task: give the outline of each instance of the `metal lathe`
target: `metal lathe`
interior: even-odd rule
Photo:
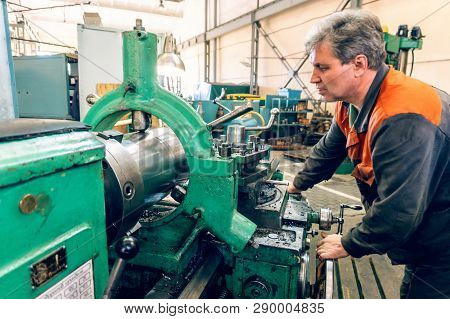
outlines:
[[[309,235],[313,234],[312,224],[319,224],[320,229],[329,230],[333,222],[342,226],[343,217],[334,216],[329,209],[314,211],[305,199],[289,196],[282,172],[277,170],[278,160],[270,158],[270,147],[252,133],[264,128],[247,128],[242,125],[229,125],[226,135],[213,139],[211,132],[215,127],[250,111],[251,107],[244,105],[210,123],[205,123],[192,107],[183,100],[159,86],[156,79],[156,36],[141,27],[123,34],[123,84],[94,103],[83,123],[70,121],[27,119],[15,119],[0,123],[0,298],[293,298],[330,297],[332,292],[332,261],[320,263],[315,285],[311,285],[308,272],[309,254]],[[132,132],[125,134],[111,129],[129,111],[132,115]],[[151,114],[162,120],[167,127],[150,128]]]

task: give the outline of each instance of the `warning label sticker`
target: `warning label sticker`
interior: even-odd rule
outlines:
[[[56,284],[52,287],[39,296],[38,295],[37,299],[94,299],[94,293],[93,268],[92,260],[89,261],[82,265],[74,271],[61,281]]]

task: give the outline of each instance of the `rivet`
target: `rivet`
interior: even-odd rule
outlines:
[[[23,196],[19,203],[19,208],[22,213],[27,214],[31,214],[37,207],[37,200],[35,196],[30,194],[27,194]]]

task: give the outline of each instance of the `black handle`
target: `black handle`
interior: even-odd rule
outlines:
[[[363,207],[360,205],[354,205],[342,204],[341,203],[340,208],[339,216],[335,222],[338,223],[337,232],[337,234],[342,235],[343,235],[344,213],[344,209],[347,208],[354,210],[358,210],[356,211],[362,210]]]
[[[128,261],[136,256],[139,250],[138,242],[136,238],[132,236],[125,236],[117,242],[115,248],[116,252],[119,258],[115,262],[112,269],[106,286],[103,295],[103,299],[109,299],[113,297],[117,288],[122,275]]]

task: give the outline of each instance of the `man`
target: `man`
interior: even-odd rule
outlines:
[[[319,243],[317,253],[321,259],[334,259],[348,256],[359,257],[370,254],[388,254],[394,264],[406,264],[405,273],[401,289],[401,298],[448,298],[450,294],[450,117],[449,98],[447,94],[417,80],[408,77],[384,64],[385,56],[383,35],[379,19],[369,12],[360,10],[335,13],[319,22],[307,38],[306,47],[312,58],[313,68],[311,81],[326,101],[338,101],[334,120],[329,131],[313,149],[302,171],[298,173],[288,191],[292,193],[299,193],[330,177],[348,154],[355,167],[352,174],[356,179],[367,212],[360,224],[343,237],[339,235],[329,235]]]

